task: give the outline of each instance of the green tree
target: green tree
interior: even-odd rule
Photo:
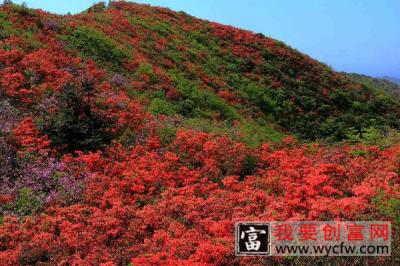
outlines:
[[[60,111],[55,114],[49,114],[43,126],[43,131],[50,137],[53,144],[61,147],[66,152],[98,150],[111,141],[110,129],[112,126],[112,121],[106,119],[93,111],[94,100],[95,96],[95,90],[92,82],[86,79],[83,79],[80,87],[73,84],[67,84],[62,91],[57,97]]]

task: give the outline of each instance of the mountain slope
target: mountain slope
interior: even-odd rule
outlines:
[[[400,138],[395,129],[399,127],[399,105],[396,100],[367,86],[352,82],[345,76],[279,42],[261,35],[201,20],[165,9],[123,2],[112,2],[108,8],[101,3],[78,15],[60,16],[8,3],[0,8],[0,265],[314,265],[324,263],[335,265],[376,264],[398,265],[399,235],[393,234],[392,257],[338,258],[247,258],[234,256],[234,225],[236,221],[335,220],[359,220],[392,221],[394,229],[399,227],[400,181],[399,176]],[[354,145],[341,142],[332,145],[306,142],[320,137],[334,141],[349,137]]]
[[[179,115],[183,124],[208,124],[223,123],[215,127],[229,128],[232,121],[239,121],[243,135],[260,135],[275,140],[280,139],[275,123],[283,129],[304,139],[328,138],[340,141],[351,127],[360,130],[373,126],[387,126],[398,128],[399,107],[398,103],[365,87],[351,82],[344,76],[333,71],[328,67],[286,46],[281,42],[249,32],[197,19],[182,13],[177,13],[164,9],[114,1],[109,8],[100,4],[77,16],[55,16],[33,11],[22,14],[12,8],[2,14],[5,31],[19,31],[35,41],[30,44],[45,49],[54,49],[54,45],[62,44],[63,51],[75,56],[93,60],[103,67],[112,78],[113,73],[119,73],[126,81],[125,89],[134,97],[144,97],[149,100],[150,110],[154,113],[163,113],[169,115]],[[23,24],[18,20],[11,26],[6,22],[24,16]],[[259,140],[248,140],[256,144]]]
[[[124,45],[124,49],[128,50],[136,64],[149,64],[158,68],[161,73],[172,79],[170,85],[179,96],[178,103],[184,100],[194,103],[195,108],[202,107],[215,112],[224,120],[238,119],[238,114],[244,118],[253,117],[260,118],[271,117],[283,128],[304,138],[311,139],[329,137],[336,139],[344,139],[344,133],[350,126],[360,130],[364,127],[372,126],[371,120],[378,125],[386,124],[393,127],[398,127],[399,107],[389,99],[382,99],[366,88],[358,87],[320,63],[286,46],[282,43],[263,36],[213,23],[208,23],[183,14],[177,14],[164,9],[149,9],[145,7],[115,3],[113,8],[117,10],[109,13],[112,29],[118,27],[113,21],[126,25],[125,30],[133,27],[134,31],[107,31],[101,20],[99,24],[94,18],[88,20],[116,40],[127,40],[128,45]],[[194,89],[199,89],[202,93],[207,92],[207,96],[192,95]],[[200,98],[211,98],[215,95],[223,101],[207,99],[203,102]],[[177,113],[186,113],[178,104]],[[101,13],[94,13],[92,17],[99,17]],[[141,57],[143,62],[138,62],[137,56]],[[86,13],[83,17],[88,21]]]
[[[381,78],[375,78],[364,75],[353,73],[349,73],[351,74],[347,74],[347,75],[352,81],[363,84],[374,89],[380,91],[378,90],[384,91],[390,95],[396,96],[396,97],[400,96],[400,86],[394,82],[391,81],[385,78],[379,79]]]

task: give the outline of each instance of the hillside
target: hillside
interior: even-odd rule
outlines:
[[[118,1],[94,6],[81,14],[61,16],[8,3],[0,7],[0,265],[315,265],[322,262],[317,258],[242,258],[234,255],[234,225],[236,221],[335,220],[373,220],[392,221],[394,228],[400,226],[400,161],[400,138],[397,131],[400,126],[400,108],[398,100],[367,85],[352,81],[346,76],[278,41],[259,34],[195,18],[187,14],[166,9]],[[392,256],[385,258],[331,258],[324,261],[339,265],[349,265],[385,263],[396,265],[399,259],[399,236],[394,234]]]
[[[353,82],[364,84],[364,85],[369,87],[378,91],[384,91],[390,95],[396,96],[396,97],[400,96],[400,86],[394,82],[389,80],[385,78],[374,78],[369,76],[354,73],[348,74],[348,76]]]
[[[384,76],[383,79],[385,79],[391,82],[395,83],[400,86],[400,79],[387,76]]]
[[[221,128],[225,131],[232,126],[232,121],[238,121],[237,130],[244,134],[247,142],[256,144],[260,142],[254,135],[262,140],[279,140],[283,130],[304,139],[330,138],[337,141],[345,138],[345,132],[352,127],[360,131],[364,128],[386,125],[395,128],[399,128],[399,104],[367,88],[350,82],[345,76],[334,72],[326,66],[290,48],[278,41],[253,33],[197,19],[181,13],[121,2],[115,3],[108,9],[99,5],[80,15],[60,17],[34,11],[21,14],[18,10],[3,12],[3,36],[15,30],[26,42],[18,44],[34,57],[41,53],[58,51],[67,56],[95,61],[105,72],[107,81],[112,81],[113,75],[118,72],[120,80],[124,80],[124,90],[132,97],[146,99],[148,110],[154,114],[177,115],[184,126],[203,125],[209,130]],[[19,19],[11,26],[6,22],[21,16],[26,19]],[[72,62],[62,67],[80,68]],[[15,86],[24,87],[23,83]]]

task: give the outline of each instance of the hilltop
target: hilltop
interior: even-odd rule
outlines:
[[[335,220],[374,220],[391,221],[396,229],[399,225],[400,185],[399,173],[400,139],[398,132],[400,125],[399,101],[382,90],[357,82],[281,42],[259,34],[199,19],[182,12],[121,1],[95,5],[81,14],[61,16],[7,2],[0,7],[0,261],[4,265],[312,265],[320,263],[320,259],[236,257],[234,253],[234,225],[236,221]],[[342,265],[387,263],[397,265],[399,236],[394,234],[392,256],[384,258],[326,258],[325,262]]]
[[[400,93],[400,87],[397,83],[386,78],[375,78],[365,75],[358,74],[354,73],[350,73],[352,74],[348,74],[348,76],[352,81],[357,82],[376,90],[377,91],[383,91],[393,96],[399,97]]]

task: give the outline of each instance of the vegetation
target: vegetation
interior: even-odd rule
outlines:
[[[390,220],[399,229],[400,173],[400,102],[378,86],[353,81],[345,74],[339,73],[278,41],[262,35],[194,18],[182,12],[119,1],[96,5],[79,15],[59,16],[9,3],[0,6],[0,259],[2,265],[312,265],[324,263],[335,265],[398,265],[398,250],[394,249],[392,257],[339,258],[310,259],[276,258],[244,258],[234,256],[234,223],[241,220]],[[393,246],[398,246],[400,239],[394,235]]]
[[[127,55],[124,51],[117,48],[113,40],[109,38],[104,34],[92,28],[82,26],[75,29],[72,34],[68,35],[67,39],[71,45],[75,48],[79,49],[84,55],[100,63],[110,65],[111,63],[111,68],[116,71],[120,70],[124,61],[127,57]]]
[[[389,94],[393,96],[398,97],[400,96],[400,85],[396,84],[396,83],[386,79],[380,78],[375,78],[364,75],[357,74],[355,73],[347,74],[347,75],[352,81],[363,84],[378,91],[384,91]]]
[[[112,121],[109,121],[93,111],[94,99],[96,96],[94,86],[91,81],[84,80],[79,88],[72,84],[67,84],[63,87],[61,92],[57,96],[57,105],[59,112],[47,114],[41,124],[43,133],[48,135],[53,145],[61,148],[64,152],[85,151],[97,150],[110,143],[112,136],[111,127],[112,129]]]

